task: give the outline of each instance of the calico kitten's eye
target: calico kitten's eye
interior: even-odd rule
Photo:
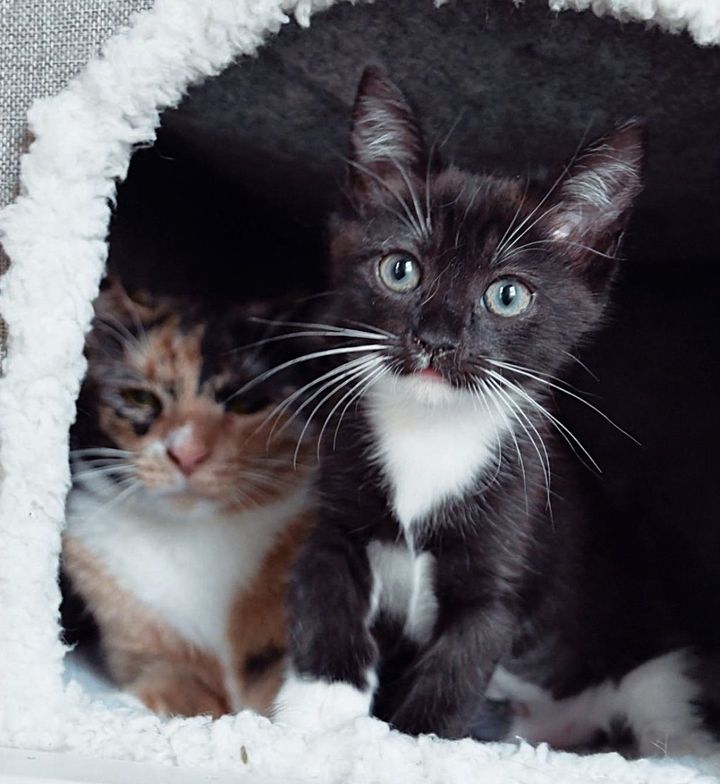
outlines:
[[[379,264],[378,271],[379,276],[384,285],[393,291],[403,293],[416,289],[420,281],[421,273],[419,262],[408,253],[390,253],[382,258]]]
[[[494,314],[506,317],[516,316],[527,310],[533,299],[533,294],[527,286],[518,280],[508,278],[498,280],[492,283],[485,292],[483,300],[488,310]]]
[[[234,413],[241,415],[249,415],[257,412],[267,407],[271,401],[267,398],[259,397],[252,398],[248,397],[237,397],[230,400],[226,405],[226,409]]]
[[[131,406],[139,408],[146,408],[151,409],[156,412],[160,410],[162,406],[161,402],[155,394],[148,390],[137,388],[127,388],[122,390],[121,395],[125,403]]]

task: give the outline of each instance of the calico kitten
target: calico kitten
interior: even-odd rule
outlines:
[[[320,517],[296,564],[291,590],[291,667],[275,706],[276,721],[303,726],[330,726],[370,712],[405,732],[498,739],[516,736],[570,748],[629,732],[640,754],[699,750],[708,741],[692,705],[697,694],[683,637],[661,601],[647,593],[645,580],[604,502],[594,475],[580,463],[592,459],[553,413],[553,393],[564,387],[558,377],[575,347],[601,324],[617,263],[618,244],[640,186],[644,136],[637,123],[627,123],[579,154],[548,189],[535,193],[516,179],[477,175],[441,163],[424,143],[418,121],[398,89],[376,69],[365,71],[354,107],[348,205],[331,222],[331,246],[334,298],[327,321],[367,325],[366,350],[345,366],[343,416],[334,448],[324,450],[319,482]]]
[[[63,548],[63,570],[97,622],[105,661],[111,677],[157,712],[176,715],[221,714],[246,708],[266,711],[278,689],[286,643],[285,600],[287,573],[309,521],[308,469],[293,461],[297,435],[294,425],[283,429],[283,418],[268,420],[268,412],[292,390],[293,380],[286,372],[242,392],[242,387],[284,358],[273,341],[268,342],[264,309],[247,309],[212,318],[187,303],[169,300],[132,301],[116,282],[100,295],[87,351],[89,367],[79,404],[79,418],[73,434],[74,485],[69,498]]]

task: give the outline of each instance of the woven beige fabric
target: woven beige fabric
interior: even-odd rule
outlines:
[[[0,209],[10,202],[17,192],[20,155],[29,142],[25,116],[35,98],[51,95],[62,89],[73,76],[79,72],[88,60],[116,30],[127,23],[134,11],[151,7],[154,0],[0,0]],[[7,259],[0,245],[0,275],[6,269]],[[0,346],[4,346],[6,337],[0,320]]]

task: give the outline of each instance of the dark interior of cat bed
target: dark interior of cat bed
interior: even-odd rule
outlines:
[[[580,355],[569,379],[588,399],[641,443],[640,447],[587,408],[568,398],[560,400],[562,415],[600,464],[617,513],[608,523],[608,536],[640,539],[656,584],[646,587],[683,611],[693,636],[705,647],[720,645],[720,591],[717,462],[715,457],[720,421],[716,399],[720,370],[715,324],[717,308],[717,212],[720,201],[720,50],[698,48],[690,39],[586,14],[553,15],[541,3],[459,2],[436,8],[429,2],[398,0],[359,8],[343,4],[316,18],[309,32],[290,24],[252,60],[245,60],[191,90],[181,106],[164,114],[155,146],[135,152],[126,182],[121,185],[110,235],[110,267],[131,284],[166,293],[192,293],[220,303],[291,292],[310,295],[326,290],[324,224],[342,189],[350,112],[359,76],[367,62],[380,64],[405,91],[422,117],[427,138],[440,144],[442,156],[470,169],[541,179],[550,178],[578,147],[632,116],[646,120],[648,132],[646,185],[627,235],[609,326]]]

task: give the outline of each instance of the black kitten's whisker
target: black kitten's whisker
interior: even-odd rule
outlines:
[[[360,346],[343,347],[314,352],[289,360],[278,365],[265,372],[248,382],[222,401],[224,405],[239,395],[276,374],[295,365],[317,359],[348,353],[368,352],[379,351],[385,348],[382,344],[367,344]]]
[[[429,215],[423,215],[417,192],[410,178],[405,170],[394,156],[389,156],[391,160],[398,170],[410,194],[413,204],[418,224],[422,227],[422,237],[427,240],[431,232],[429,221]]]
[[[346,363],[336,370],[343,371],[334,373],[331,379],[324,384],[318,389],[299,406],[286,423],[285,422],[279,432],[283,432],[302,412],[303,410],[315,400],[324,392],[332,387],[338,387],[330,393],[330,397],[347,382],[348,383],[368,369],[380,360],[376,357],[364,357],[357,361],[350,363]]]
[[[373,384],[390,371],[389,367],[385,363],[381,361],[380,366],[370,370],[369,374],[356,385],[339,400],[326,419],[321,429],[318,439],[317,449],[319,454],[321,442],[326,428],[332,417],[343,402],[347,399],[346,403],[339,416],[333,436],[333,451],[336,448],[339,431],[344,417],[353,402],[359,401],[369,388]]]
[[[600,416],[617,430],[639,446],[642,446],[640,442],[618,425],[608,416],[598,408],[580,396],[569,390],[519,366],[510,363],[500,362],[496,360],[488,360],[494,365],[530,378],[549,387],[565,394],[582,403],[592,410]]]
[[[274,408],[253,433],[255,435],[274,419],[275,421],[268,435],[268,444],[274,435],[281,416],[286,411],[306,392],[327,379],[331,379],[330,383],[334,383],[337,377],[347,373],[370,359],[366,357],[359,357],[344,363],[319,376],[290,394]],[[291,417],[288,426],[297,416],[300,410],[296,410]],[[310,400],[314,399],[317,394],[316,392]],[[327,387],[322,386],[320,391]]]
[[[486,371],[491,377],[491,382],[496,387],[497,391],[515,413],[514,417],[525,433],[536,452],[542,468],[545,485],[547,508],[552,518],[551,495],[551,476],[549,455],[543,439],[535,426],[524,410],[512,398],[510,394],[500,388],[497,382],[502,376],[491,371]],[[534,438],[537,437],[542,449],[542,455]],[[534,435],[530,434],[530,429]]]
[[[512,408],[507,406],[507,397],[499,387],[491,382],[486,382],[488,390],[493,395],[493,399],[497,408],[505,422],[516,452],[518,459],[523,481],[526,514],[529,514],[529,502],[527,476],[523,456],[516,436],[512,424],[507,416],[506,408],[517,422],[517,415],[513,412]]]
[[[574,165],[583,146],[587,135],[588,129],[586,128],[582,138],[569,162],[564,167],[559,175],[551,185],[545,194],[535,207],[526,217],[513,232],[502,247],[497,247],[492,261],[494,261],[507,249],[512,250],[513,246],[525,235],[531,226],[520,234],[518,234],[528,223],[567,176]],[[532,223],[533,227],[537,221]]]
[[[231,350],[231,352],[240,352],[268,344],[296,338],[319,337],[330,337],[347,340],[346,341],[356,340],[361,337],[368,337],[367,335],[351,334],[344,335],[340,332],[322,331],[301,331],[293,333],[288,333],[267,338],[247,344],[244,344]],[[372,336],[373,338],[378,339],[378,336]]]
[[[555,204],[549,207],[531,222],[508,246],[500,251],[496,250],[491,263],[495,264],[501,261],[505,261],[520,253],[517,244],[533,227],[547,218],[554,211],[560,209],[561,205]],[[520,246],[524,249],[531,247],[534,243],[529,243],[524,246]],[[542,240],[537,244],[544,244],[546,240]]]
[[[576,456],[586,465],[585,460],[580,456],[575,448],[576,445],[592,464],[588,467],[602,474],[602,470],[592,456],[575,435],[569,428],[530,395],[521,387],[499,374],[495,374],[496,379],[506,387],[514,391],[520,396],[551,423],[567,443]]]
[[[371,325],[367,323],[344,318],[339,319],[339,320],[348,324],[363,328],[369,330],[372,335],[384,336],[393,339],[397,339],[397,335],[393,333],[376,326]]]
[[[395,215],[408,228],[421,239],[425,238],[422,226],[416,223],[412,212],[405,201],[394,188],[389,185],[379,176],[370,169],[355,161],[345,159],[348,164],[372,179],[393,196],[400,205],[405,213],[405,218],[395,210],[388,207],[387,209]]]
[[[479,378],[473,375],[473,383],[470,388],[470,391],[475,393],[474,396],[480,401],[488,415],[492,417],[495,410],[500,411],[507,423],[504,412],[501,405],[492,393],[489,387]],[[503,456],[502,447],[502,436],[496,432],[497,460],[497,464],[495,472],[491,480],[485,484],[489,487],[497,483],[502,469]],[[493,408],[491,409],[488,397],[492,398]]]
[[[575,362],[593,378],[596,382],[600,381],[599,377],[581,360],[577,356],[570,352],[566,350],[562,350],[562,354],[563,353]]]
[[[497,256],[501,253],[505,242],[513,228],[525,204],[530,184],[530,179],[528,175],[525,180],[525,184],[522,196],[519,202],[515,212],[506,230],[497,244],[495,254]]]
[[[343,376],[341,380],[317,403],[308,417],[303,427],[298,439],[294,455],[293,464],[295,465],[304,437],[308,430],[315,416],[324,405],[328,401],[343,388],[354,381],[360,375],[364,375],[374,363],[381,362],[380,358],[375,357],[373,363],[364,364],[347,376]]]

